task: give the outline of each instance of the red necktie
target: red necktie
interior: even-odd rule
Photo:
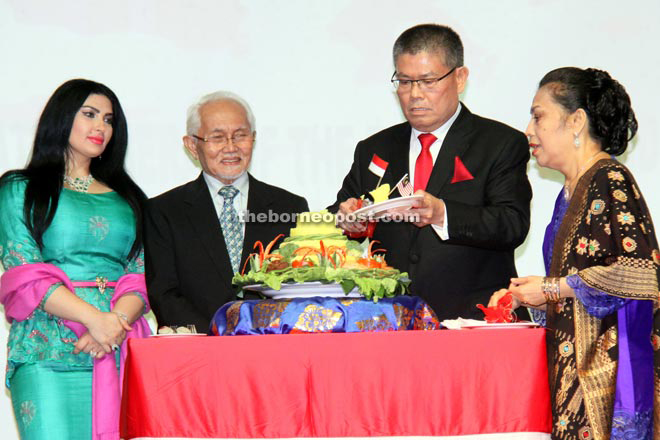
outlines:
[[[425,190],[433,167],[433,160],[430,151],[430,147],[438,138],[431,133],[421,133],[418,137],[422,146],[422,150],[417,158],[415,166],[414,191],[420,189]]]

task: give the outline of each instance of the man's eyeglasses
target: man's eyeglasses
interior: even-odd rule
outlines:
[[[231,139],[232,145],[242,145],[246,143],[251,139],[252,135],[251,133],[241,132],[236,132],[230,137],[224,134],[220,134],[207,137],[201,137],[194,135],[190,135],[194,138],[200,141],[217,145],[223,147],[227,146]]]
[[[396,78],[397,72],[392,75],[391,81],[397,91],[410,91],[414,83],[417,83],[421,90],[426,91],[432,91],[436,88],[440,81],[447,77],[456,70],[457,67],[454,67],[448,72],[444,75],[440,77],[434,78],[427,78],[412,80],[414,79],[402,79]]]

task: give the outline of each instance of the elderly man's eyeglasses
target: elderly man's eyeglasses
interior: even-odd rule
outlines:
[[[397,91],[410,91],[414,83],[417,83],[421,90],[426,91],[432,91],[436,88],[440,81],[447,77],[456,70],[457,67],[454,67],[448,72],[444,75],[440,77],[434,78],[427,78],[412,80],[414,79],[402,79],[396,78],[397,72],[392,75],[391,81]]]
[[[207,143],[213,144],[224,147],[224,146],[228,146],[230,139],[233,145],[242,145],[248,142],[251,138],[252,134],[248,132],[236,132],[230,137],[224,134],[220,134],[206,137],[201,137],[194,135],[190,135],[199,141]]]

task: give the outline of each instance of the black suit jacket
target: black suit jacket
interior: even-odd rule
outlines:
[[[427,192],[445,201],[449,226],[449,240],[443,242],[430,225],[421,229],[409,223],[378,222],[373,236],[387,251],[386,259],[390,265],[409,273],[412,280],[411,291],[425,299],[441,319],[459,317],[483,319],[483,314],[474,306],[478,303],[487,304],[490,296],[495,290],[509,285],[511,277],[515,276],[514,249],[524,241],[529,228],[531,189],[526,172],[526,165],[529,159],[529,147],[524,134],[501,123],[474,115],[464,106],[448,132],[437,157],[427,187]],[[374,153],[389,163],[382,182],[395,185],[409,169],[409,148],[411,128],[408,122],[384,130],[360,142],[356,147],[353,164],[331,210],[337,210],[340,202],[352,197],[359,197],[376,187],[379,178],[367,169]],[[460,159],[473,176],[472,180],[451,183],[456,156]]]
[[[197,179],[149,200],[145,215],[145,238],[146,278],[150,303],[159,323],[164,325],[195,324],[199,332],[208,331],[211,318],[218,308],[228,302],[236,299],[236,292],[231,283],[233,274],[221,227],[207,186],[201,173]],[[265,213],[295,213],[308,211],[308,205],[305,199],[282,189],[263,183],[249,175],[248,210],[251,214]],[[295,225],[295,217],[292,222],[246,222],[242,259],[242,264],[253,249],[254,244],[258,239],[265,245],[281,233],[288,235],[290,228]]]

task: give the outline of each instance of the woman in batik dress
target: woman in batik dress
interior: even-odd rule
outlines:
[[[561,171],[566,182],[556,201],[552,219],[546,230],[543,251],[547,277],[531,276],[512,279],[510,286],[495,293],[491,299],[491,305],[507,292],[512,292],[515,306],[530,306],[535,320],[547,326],[547,347],[553,416],[552,439],[651,439],[660,437],[658,422],[653,416],[658,410],[659,383],[658,350],[660,343],[658,304],[658,277],[660,258],[652,220],[641,192],[630,171],[613,157],[623,153],[637,129],[637,122],[626,90],[605,71],[567,67],[551,71],[542,78],[531,108],[532,117],[527,132],[532,152],[539,165]]]
[[[141,205],[146,197],[124,170],[127,141],[126,120],[115,94],[105,86],[88,80],[71,80],[60,86],[47,102],[39,121],[30,161],[25,169],[6,172],[0,179],[0,257],[4,271],[0,280],[0,299],[10,324],[6,384],[10,391],[16,422],[22,439],[119,439],[119,378],[117,366],[125,352],[122,345],[128,335],[143,335],[149,330],[141,315],[148,309],[141,253]]]

